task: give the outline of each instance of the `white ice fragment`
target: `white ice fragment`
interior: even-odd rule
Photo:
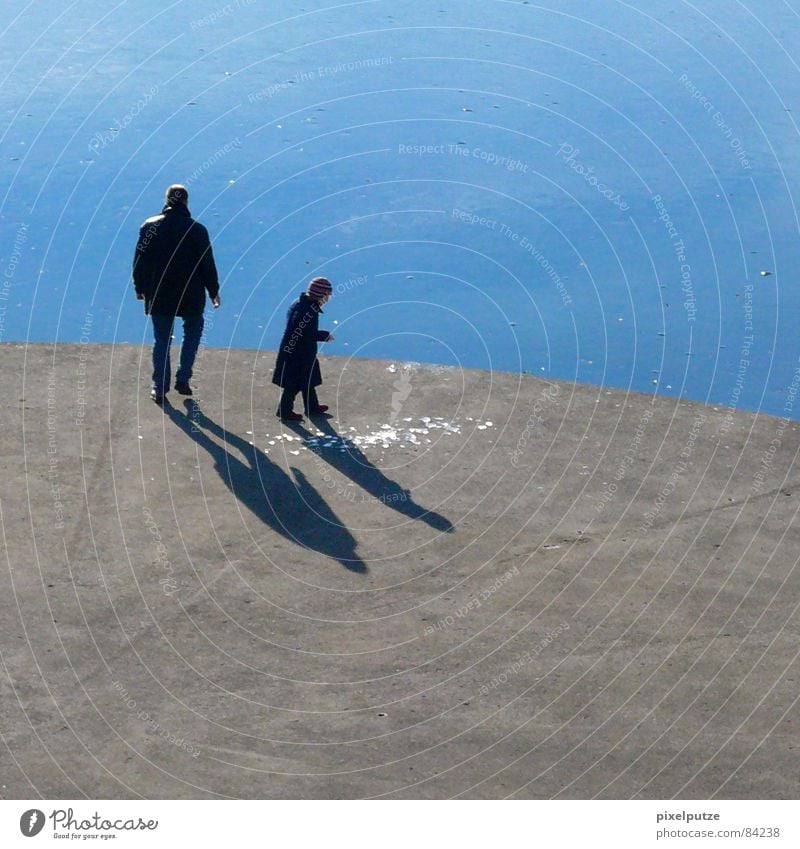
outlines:
[[[478,425],[478,429],[480,430],[484,430],[486,429],[486,425]]]
[[[269,445],[275,445],[275,440],[269,440]]]
[[[493,422],[489,421],[485,421],[487,422],[485,423],[487,427],[491,427],[493,426]]]
[[[413,419],[410,417],[406,417],[408,418],[404,418],[403,421],[407,422],[411,422]]]
[[[551,550],[560,549],[561,546],[556,544],[546,544],[541,547],[545,550]]]
[[[300,451],[298,450],[293,450],[289,452],[294,455],[299,455]]]

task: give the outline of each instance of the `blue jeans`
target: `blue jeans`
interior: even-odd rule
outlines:
[[[160,396],[169,392],[171,385],[170,345],[176,316],[155,314],[151,315],[154,333],[152,387]],[[203,314],[183,317],[183,340],[180,356],[180,363],[176,376],[176,382],[187,382],[191,379],[193,366],[200,343],[204,326]]]

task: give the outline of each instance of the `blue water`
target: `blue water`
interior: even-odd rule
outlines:
[[[0,36],[0,107],[3,115],[0,160],[0,340],[142,342],[151,334],[130,286],[130,262],[140,222],[160,210],[164,188],[173,181],[189,184],[191,210],[212,233],[224,300],[206,337],[211,347],[277,347],[287,306],[312,275],[326,274],[337,286],[325,318],[339,322],[329,354],[392,358],[514,371],[670,395],[800,418],[786,398],[799,362],[798,232],[800,3],[789,0],[677,2],[465,2],[405,0],[354,2],[121,2],[47,0],[15,12]]]

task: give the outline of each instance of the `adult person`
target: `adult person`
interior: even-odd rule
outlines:
[[[170,345],[176,317],[183,319],[183,339],[175,384],[176,391],[183,395],[193,395],[190,383],[194,363],[201,339],[204,325],[205,294],[207,290],[215,310],[220,304],[218,277],[208,232],[204,226],[192,218],[188,206],[188,190],[182,184],[172,184],[166,191],[165,204],[161,214],[147,219],[141,226],[133,263],[133,279],[137,299],[145,301],[145,314],[151,317],[154,331],[153,366],[151,397],[158,405],[163,404],[171,382]]]
[[[302,393],[306,416],[324,415],[329,407],[319,403],[315,388],[323,382],[317,357],[318,343],[334,341],[333,333],[318,328],[318,322],[323,306],[332,295],[332,284],[325,277],[317,277],[311,280],[307,290],[288,308],[286,325],[275,366],[272,382],[283,389],[277,412],[278,417],[288,421],[300,421],[304,416],[293,411],[294,400],[298,392]]]

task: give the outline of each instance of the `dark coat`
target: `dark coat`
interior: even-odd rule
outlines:
[[[205,291],[213,300],[219,293],[218,277],[208,233],[205,227],[193,219],[187,207],[181,203],[174,206],[165,206],[160,215],[147,219],[140,229],[133,265],[133,279],[137,295],[145,295],[145,313],[187,317],[202,314],[205,308]]]
[[[287,324],[281,343],[273,375],[272,382],[285,389],[300,391],[306,387],[314,387],[323,383],[317,357],[317,343],[327,341],[329,333],[318,329],[319,314],[323,312],[318,301],[304,293],[291,306],[287,313]]]

